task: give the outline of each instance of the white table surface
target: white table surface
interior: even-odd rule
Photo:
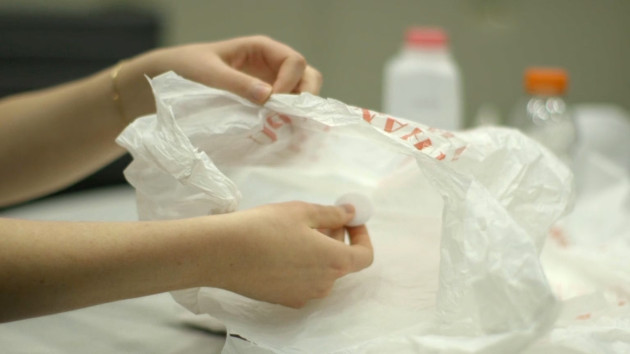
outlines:
[[[59,314],[0,324],[0,353],[220,353],[225,341],[224,335],[211,333],[185,324],[186,311],[173,300],[167,293],[105,304]],[[0,217],[11,217],[27,219],[82,221],[122,221],[137,220],[134,191],[130,186],[115,186],[58,196],[0,212]]]

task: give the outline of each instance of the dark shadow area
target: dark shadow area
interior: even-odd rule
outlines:
[[[160,41],[160,19],[156,14],[135,10],[112,9],[86,13],[0,13],[0,97],[22,92],[51,86],[92,74],[116,63],[121,60],[156,47]],[[87,178],[57,193],[64,193],[108,185],[126,183],[122,172],[131,160],[130,155],[125,155]]]

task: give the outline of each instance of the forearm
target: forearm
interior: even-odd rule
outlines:
[[[83,79],[52,88],[14,96],[0,100],[0,206],[22,201],[49,193],[68,185],[93,172],[122,154],[123,150],[115,144],[115,137],[124,129],[125,123],[113,99],[113,86],[110,68]],[[149,92],[147,81],[142,78],[146,87]]]
[[[128,122],[139,116],[154,112],[155,106],[150,87],[144,75],[151,77],[172,70],[189,79],[233,92],[262,105],[272,93],[307,92],[317,93],[322,84],[321,74],[309,65],[301,55],[290,47],[263,36],[252,36],[212,43],[201,43],[154,50],[125,61],[114,81],[111,68],[86,78],[53,88],[6,98],[0,100],[0,207],[46,194],[68,185],[93,172],[122,153],[122,149],[115,145],[114,140]],[[117,90],[119,99],[116,103],[112,97]]]
[[[122,299],[193,287],[218,287],[252,298],[293,307],[302,307],[308,300],[327,296],[337,278],[369,266],[373,258],[372,246],[365,226],[346,228],[350,245],[320,233],[318,229],[336,230],[343,227],[354,217],[354,211],[346,207],[324,206],[299,202],[290,202],[269,205],[232,213],[178,220],[116,223],[74,222],[46,222],[0,219],[0,322],[64,311]]]
[[[214,244],[221,241],[223,230],[216,218],[206,218],[153,222],[104,223],[84,222],[43,222],[20,220],[0,219],[0,322],[48,314],[119,300],[190,287],[215,284],[211,270],[203,268],[209,265],[210,260],[220,262],[219,247]],[[201,273],[204,279],[203,284],[199,281]]]

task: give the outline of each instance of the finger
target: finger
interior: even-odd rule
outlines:
[[[333,229],[329,231],[329,237],[330,237],[338,241],[343,242],[345,241],[345,229],[343,228],[336,228],[338,229]]]
[[[326,228],[318,228],[317,231],[325,235],[330,237],[331,235],[331,230]]]
[[[273,84],[273,93],[289,93],[297,89],[300,82],[303,78],[307,67],[306,61],[300,54],[292,54],[285,58],[285,59],[279,67],[277,77]]]
[[[328,206],[313,204],[309,204],[306,217],[307,217],[310,227],[320,229],[335,229],[342,228],[354,215],[354,209],[351,205],[335,206]]]
[[[365,268],[372,264],[374,255],[373,247],[371,241],[368,231],[364,224],[360,226],[352,227],[347,227],[350,242],[350,246],[352,257],[351,271],[357,271]]]
[[[289,93],[298,90],[298,86],[304,77],[307,66],[307,62],[301,54],[286,44],[279,42],[265,36],[254,36],[250,37],[246,37],[242,39],[243,45],[261,56],[270,68],[277,73],[273,82],[273,92],[282,93]],[[310,77],[307,81],[310,88],[312,86]]]
[[[255,103],[260,104],[264,103],[270,97],[273,87],[263,81],[237,70],[222,62],[216,64],[212,77],[208,81],[211,86],[229,91],[247,99]]]
[[[311,66],[307,66],[305,70],[304,74],[297,88],[296,93],[304,92],[308,92],[317,95],[319,94],[323,81],[321,73]]]
[[[343,242],[345,241],[345,229],[341,228],[334,229],[330,229],[326,228],[324,229],[318,228],[317,231],[329,237],[338,241]]]

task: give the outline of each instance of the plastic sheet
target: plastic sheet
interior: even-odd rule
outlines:
[[[262,108],[229,93],[188,81],[171,72],[152,79],[158,114],[137,119],[117,139],[135,158],[124,174],[136,189],[140,219],[167,219],[229,212],[271,202],[298,200],[329,204],[350,191],[370,196],[375,211],[368,224],[375,248],[375,263],[368,269],[339,279],[330,296],[297,310],[253,300],[221,289],[201,288],[173,292],[174,299],[195,313],[209,314],[225,323],[229,334],[224,352],[343,353],[357,352],[378,353],[387,352],[516,353],[545,336],[557,319],[560,309],[538,259],[549,229],[568,209],[571,199],[572,174],[552,154],[513,129],[487,128],[464,132],[449,132],[311,95],[273,95]]]

